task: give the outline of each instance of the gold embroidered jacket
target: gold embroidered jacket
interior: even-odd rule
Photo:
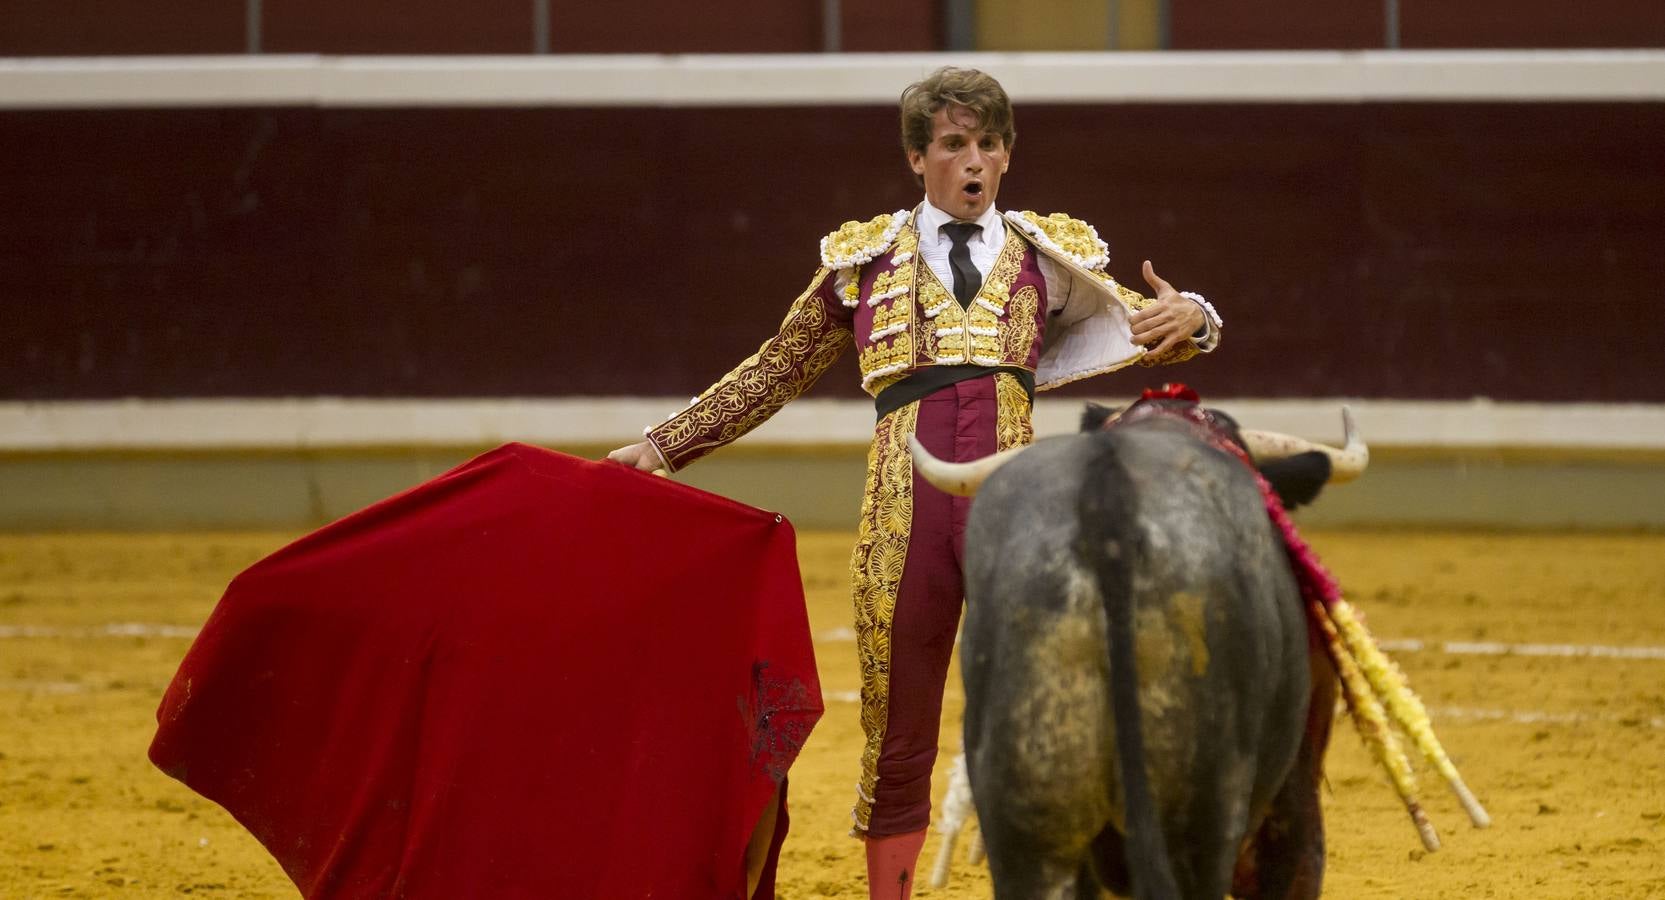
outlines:
[[[863,389],[874,396],[908,375],[934,365],[1016,366],[1035,373],[1039,391],[1141,362],[1148,365],[1177,362],[1195,355],[1199,347],[1188,341],[1154,361],[1132,341],[1127,314],[1151,302],[1104,273],[1108,250],[1090,225],[1060,214],[1006,213],[1006,241],[975,299],[963,308],[918,254],[912,213],[903,210],[864,222],[849,222],[821,241],[821,268],[788,311],[777,333],[676,415],[646,433],[673,471],[750,431],[804,391],[852,344],[857,348]],[[1210,350],[1218,335],[1212,327],[1205,343]]]

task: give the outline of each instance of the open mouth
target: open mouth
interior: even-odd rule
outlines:
[[[979,181],[970,181],[962,189],[965,194],[972,197],[979,197],[983,191],[983,184]]]

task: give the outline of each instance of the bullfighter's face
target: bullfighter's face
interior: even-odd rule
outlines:
[[[1002,176],[1009,166],[1010,150],[999,133],[982,131],[978,127],[976,114],[962,106],[948,105],[934,115],[932,140],[923,151],[909,149],[908,158],[913,171],[923,179],[928,200],[939,209],[960,220],[975,220],[994,204]]]

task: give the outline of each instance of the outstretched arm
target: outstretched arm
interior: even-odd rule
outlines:
[[[765,421],[789,401],[804,393],[852,342],[849,312],[833,294],[833,272],[823,268],[790,308],[777,334],[765,341],[756,352],[715,383],[678,414],[647,431],[646,440],[614,450],[607,458],[644,470],[667,468],[673,471],[738,438]]]

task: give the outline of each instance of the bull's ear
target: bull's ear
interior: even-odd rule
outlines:
[[[1118,412],[1118,408],[1109,407],[1097,403],[1087,402],[1081,420],[1080,431],[1085,432],[1095,432],[1101,430],[1107,421]]]
[[[1313,502],[1329,479],[1331,472],[1331,461],[1323,452],[1307,451],[1281,459],[1269,461],[1259,466],[1260,472],[1272,486],[1286,509],[1292,510]]]

